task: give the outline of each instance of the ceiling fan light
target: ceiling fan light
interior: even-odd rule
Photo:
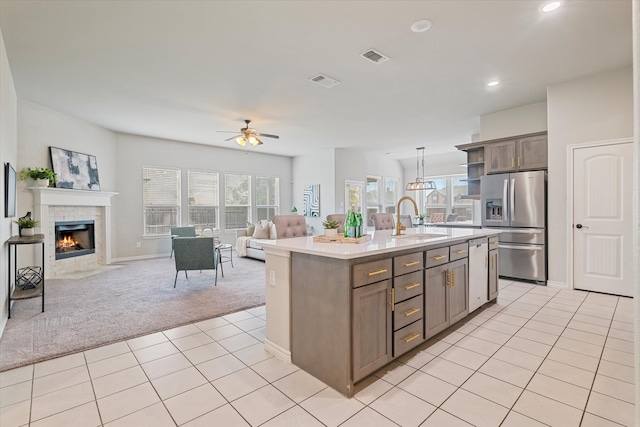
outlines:
[[[247,142],[247,141],[243,136],[239,136],[235,138],[235,140],[240,146],[245,147]]]
[[[255,147],[258,143],[257,138],[254,136],[249,136],[247,139],[247,140],[251,145]]]

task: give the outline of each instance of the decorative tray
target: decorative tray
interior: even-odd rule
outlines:
[[[358,238],[347,238],[339,234],[337,237],[329,237],[322,235],[314,236],[313,239],[314,242],[327,243],[353,243],[357,244],[364,243],[371,240],[371,235],[368,234]]]

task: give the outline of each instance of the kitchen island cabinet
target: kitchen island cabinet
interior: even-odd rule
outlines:
[[[363,244],[317,243],[310,237],[283,239],[265,247],[266,259],[267,318],[266,349],[277,356],[294,364],[347,396],[353,396],[355,384],[426,340],[429,335],[424,332],[431,312],[437,310],[446,312],[446,327],[465,317],[468,312],[468,278],[467,242],[473,238],[495,236],[499,231],[473,229],[409,229],[406,236],[393,237],[390,230],[376,231],[370,241]],[[429,295],[427,271],[442,267],[440,291]],[[444,264],[432,267],[427,254],[433,254],[440,259],[446,259]]]

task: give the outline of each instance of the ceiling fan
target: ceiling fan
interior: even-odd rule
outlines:
[[[240,146],[245,147],[247,143],[248,143],[255,147],[264,143],[257,137],[265,137],[279,139],[278,135],[267,134],[258,132],[256,130],[249,127],[251,120],[245,119],[246,126],[240,129],[240,134],[236,136],[226,139],[225,141],[235,140]],[[230,132],[237,133],[236,131],[217,131],[220,132]]]

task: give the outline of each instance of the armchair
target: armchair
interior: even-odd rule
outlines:
[[[171,231],[172,246],[172,250],[170,255],[170,259],[172,258],[174,250],[174,241],[175,237],[195,237],[196,235],[195,226],[188,226],[186,227],[171,227],[170,231]]]
[[[174,289],[176,286],[177,278],[179,271],[185,271],[185,276],[188,280],[187,270],[215,270],[215,280],[214,285],[217,285],[217,273],[220,262],[220,252],[215,248],[214,237],[175,237],[173,241],[175,256],[176,275],[174,281]]]

